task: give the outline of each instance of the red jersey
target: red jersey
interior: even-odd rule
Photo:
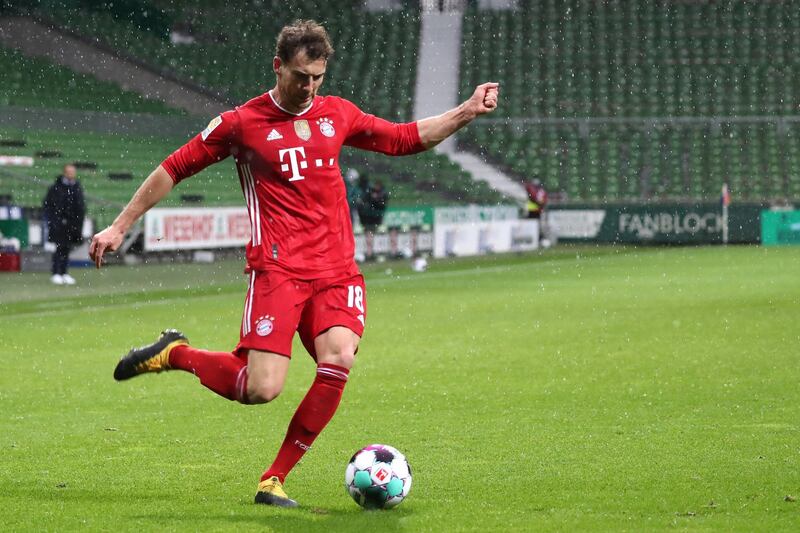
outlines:
[[[268,92],[213,119],[206,129],[165,159],[162,165],[176,183],[229,156],[234,157],[251,223],[251,238],[246,247],[248,268],[255,270],[280,270],[300,279],[313,279],[354,271],[354,240],[345,187],[338,161],[342,146],[346,145],[392,155],[406,155],[423,151],[416,122],[402,124],[392,123],[364,112],[348,100],[333,96],[315,96],[311,106],[297,115],[282,109]]]

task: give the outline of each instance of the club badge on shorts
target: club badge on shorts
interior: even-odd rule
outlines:
[[[255,330],[257,335],[264,337],[269,335],[273,331],[274,327],[273,321],[275,320],[275,317],[269,316],[263,316],[258,319]]]
[[[303,119],[304,120],[296,120],[294,123],[294,128],[295,132],[300,139],[306,141],[310,138],[312,133],[308,121]]]

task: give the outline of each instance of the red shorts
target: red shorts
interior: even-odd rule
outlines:
[[[362,337],[366,318],[366,294],[363,276],[358,273],[309,281],[294,279],[283,273],[272,271],[250,271],[239,342],[234,353],[244,357],[249,349],[275,353],[290,357],[294,333],[298,332],[303,343],[311,356],[316,359],[314,339],[333,326],[344,326]]]

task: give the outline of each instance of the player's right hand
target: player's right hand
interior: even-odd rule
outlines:
[[[104,253],[108,251],[113,251],[117,250],[123,241],[125,233],[120,231],[112,226],[109,226],[102,231],[94,235],[90,244],[89,253],[90,258],[95,262],[96,268],[101,268]]]

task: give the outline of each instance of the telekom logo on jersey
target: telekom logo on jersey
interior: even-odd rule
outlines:
[[[281,171],[288,172],[291,166],[292,175],[288,181],[296,181],[305,179],[305,177],[300,174],[300,169],[306,169],[308,165],[303,147],[294,147],[290,148],[279,150],[279,157],[281,164]],[[284,163],[285,157],[288,153],[289,159],[289,163]],[[303,158],[298,161],[298,153]]]
[[[281,171],[287,173],[291,171],[291,175],[288,181],[296,181],[306,179],[300,172],[308,168],[310,163],[306,158],[304,147],[292,147],[279,150],[279,159],[281,163]],[[323,159],[315,159],[313,163],[315,167],[322,167],[326,164]],[[327,164],[332,167],[334,166],[335,158],[329,158]]]

